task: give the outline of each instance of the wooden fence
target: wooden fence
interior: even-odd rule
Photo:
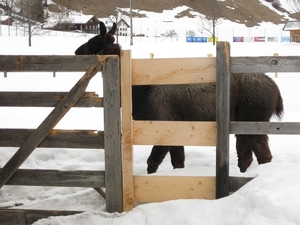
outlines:
[[[229,134],[300,134],[300,123],[254,122],[230,122],[229,116],[230,94],[230,73],[259,72],[300,72],[299,57],[230,57],[230,44],[226,42],[217,42],[217,48],[216,57],[201,58],[145,59],[131,59],[131,51],[122,51],[121,63],[122,134],[123,170],[123,203],[125,212],[132,209],[136,203],[147,202],[154,202],[175,199],[200,198],[211,199],[224,197],[250,180],[252,178],[234,177],[229,177]],[[217,82],[217,111],[216,122],[159,121],[136,121],[132,119],[131,93],[132,85],[180,84],[193,83],[204,83]],[[151,145],[216,146],[216,177],[210,177],[180,176],[182,177],[166,176],[133,175],[133,145]]]
[[[121,83],[119,79],[119,57],[109,56],[0,56],[0,71],[88,71],[69,93],[55,93],[55,96],[42,93],[35,93],[47,99],[42,103],[31,100],[26,101],[19,101],[21,96],[28,95],[30,99],[34,98],[31,93],[0,93],[0,106],[31,106],[56,107],[55,113],[51,113],[36,130],[24,130],[0,129],[0,146],[4,147],[15,146],[21,146],[16,156],[11,159],[2,169],[0,173],[0,188],[5,184],[26,185],[91,187],[102,193],[101,186],[106,188],[107,211],[128,211],[138,202],[162,201],[171,199],[186,198],[202,198],[211,199],[227,196],[229,192],[235,190],[249,180],[245,178],[229,177],[229,134],[300,134],[300,123],[230,122],[229,117],[229,101],[230,73],[255,72],[300,72],[299,57],[230,57],[230,44],[218,41],[216,57],[200,58],[164,59],[131,59],[131,51],[122,51],[121,64]],[[217,82],[217,122],[157,121],[132,121],[131,89],[132,85],[155,84],[201,83],[202,82]],[[217,160],[216,177],[175,177],[139,175],[133,175],[133,148],[134,144],[185,145],[216,145],[217,151]],[[105,148],[105,171],[41,171],[23,170],[17,169],[36,147]],[[76,131],[52,130],[53,126],[68,110],[73,105],[78,107],[89,106],[101,107],[103,102],[104,108],[104,132],[82,131]],[[45,216],[64,214],[72,214],[77,212],[38,211],[34,210],[18,211],[0,210],[0,218],[8,218],[15,222],[17,218],[26,218],[27,224]],[[98,70],[103,66],[104,88],[103,101],[92,93],[84,93],[85,87],[94,72]],[[33,174],[42,174],[48,180],[37,180]],[[121,85],[122,121],[120,121],[120,87]],[[157,131],[164,135],[164,141],[153,134]],[[177,137],[182,135],[182,131],[187,135],[186,142]],[[78,145],[74,141],[82,137],[82,143]],[[17,140],[14,136],[16,131],[20,134]],[[72,140],[66,144],[63,140],[68,139]],[[177,130],[171,134],[168,130]]]
[[[67,187],[82,187],[93,188],[106,198],[106,208],[108,212],[123,211],[122,201],[121,144],[120,119],[120,100],[119,57],[115,56],[0,56],[0,71],[7,72],[39,71],[44,72],[61,71],[59,72],[87,71],[72,89],[68,92],[0,92],[0,107],[54,107],[53,110],[37,129],[18,129],[0,128],[0,147],[19,147],[19,149],[3,167],[0,172],[0,188],[4,185],[54,186]],[[47,170],[18,169],[26,159],[37,147],[62,148],[105,149],[105,171],[89,171],[85,170],[69,171]],[[53,130],[53,128],[72,106],[77,107],[104,107],[104,131],[82,130]],[[39,219],[53,215],[66,215],[78,213],[77,211],[34,210],[0,209],[0,224],[30,224]],[[91,78],[102,69],[103,81],[103,98],[98,97],[95,93],[84,92]],[[106,188],[105,193],[101,188]]]

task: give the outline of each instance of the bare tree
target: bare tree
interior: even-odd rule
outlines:
[[[208,17],[208,18],[204,16],[200,15],[197,16],[198,22],[198,29],[200,32],[209,36],[212,36],[213,40],[213,45],[215,45],[216,39],[216,33],[215,31],[217,26],[221,24],[223,22],[223,18]]]
[[[165,37],[165,39],[169,37],[171,38],[171,41],[173,37],[178,37],[178,36],[177,32],[173,29],[167,31],[163,34],[161,35]]]
[[[41,28],[41,23],[42,23],[44,19],[43,6],[43,2],[40,0],[18,0],[16,4],[17,6],[20,10],[20,14],[22,15],[23,19],[23,24],[27,30],[29,38],[28,39],[28,43],[30,47],[32,45],[31,40],[32,36],[37,34],[38,32]]]
[[[186,35],[187,37],[191,37],[196,36],[196,32],[193,30],[187,30]]]
[[[64,7],[60,7],[60,12],[56,14],[55,18],[57,22],[56,27],[54,27],[58,30],[66,31],[71,30],[74,28],[73,19],[70,15],[71,10],[69,10],[70,6],[66,6]]]
[[[215,45],[216,39],[216,27],[220,25],[223,21],[222,15],[221,17],[218,13],[218,12],[222,12],[221,8],[225,6],[221,3],[225,1],[226,0],[210,0],[207,9],[206,16],[200,15],[197,16],[198,24],[198,29],[203,35],[203,33],[209,36],[212,36],[213,41],[213,45]]]
[[[8,14],[12,13],[10,12],[14,10],[17,4],[17,0],[7,0],[3,1],[3,2],[5,6],[8,11]]]

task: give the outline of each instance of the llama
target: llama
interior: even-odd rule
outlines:
[[[216,121],[216,83],[208,83],[206,84],[159,85],[145,85],[132,87],[132,94],[133,120],[139,120],[181,121]],[[283,101],[278,87],[274,81],[263,73],[244,73],[242,74],[231,74],[230,101],[230,121],[269,121],[272,116],[276,115],[279,119],[283,113]],[[272,160],[272,155],[269,148],[267,135],[236,135],[236,147],[238,159],[238,166],[241,172],[245,172],[253,160],[253,152],[256,157],[259,164],[267,163]],[[101,33],[91,39],[76,50],[75,54],[118,54],[120,57],[120,46],[114,43],[113,35],[116,29],[114,24],[113,28],[107,33],[104,23],[100,23]],[[151,153],[147,160],[148,167],[147,168],[147,173],[155,173],[166,155],[169,151],[171,157],[171,161],[173,168],[183,168],[185,159],[184,146],[153,146]]]
[[[83,44],[75,51],[75,55],[95,55],[99,54],[100,55],[109,54],[120,55],[120,47],[118,44],[114,44],[115,39],[113,36],[116,31],[117,27],[115,22],[109,32],[107,32],[106,25],[102,22],[100,22],[100,34],[95,36],[92,38],[87,42]]]

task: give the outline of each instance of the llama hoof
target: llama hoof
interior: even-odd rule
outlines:
[[[148,174],[155,173],[157,171],[159,164],[155,163],[152,159],[148,159],[147,162],[148,166],[147,168],[147,172]]]
[[[157,171],[158,167],[159,166],[148,165],[147,169],[147,173],[150,174],[155,173]]]
[[[240,172],[244,173],[251,164],[253,160],[252,157],[250,158],[241,160],[240,158],[238,161],[238,167],[240,168]]]
[[[258,163],[259,164],[263,164],[271,162],[272,158],[272,156],[267,158],[261,159],[257,159]]]

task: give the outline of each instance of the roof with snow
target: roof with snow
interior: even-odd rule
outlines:
[[[294,30],[300,30],[300,21],[289,21],[284,25],[283,30],[287,31]]]
[[[0,17],[0,21],[5,21],[9,19],[10,19],[14,20],[9,16],[5,16],[1,15]]]
[[[92,19],[97,19],[98,21],[98,18],[93,15],[81,15],[77,16],[72,16],[72,23],[77,24],[83,23],[87,23],[88,21]]]

